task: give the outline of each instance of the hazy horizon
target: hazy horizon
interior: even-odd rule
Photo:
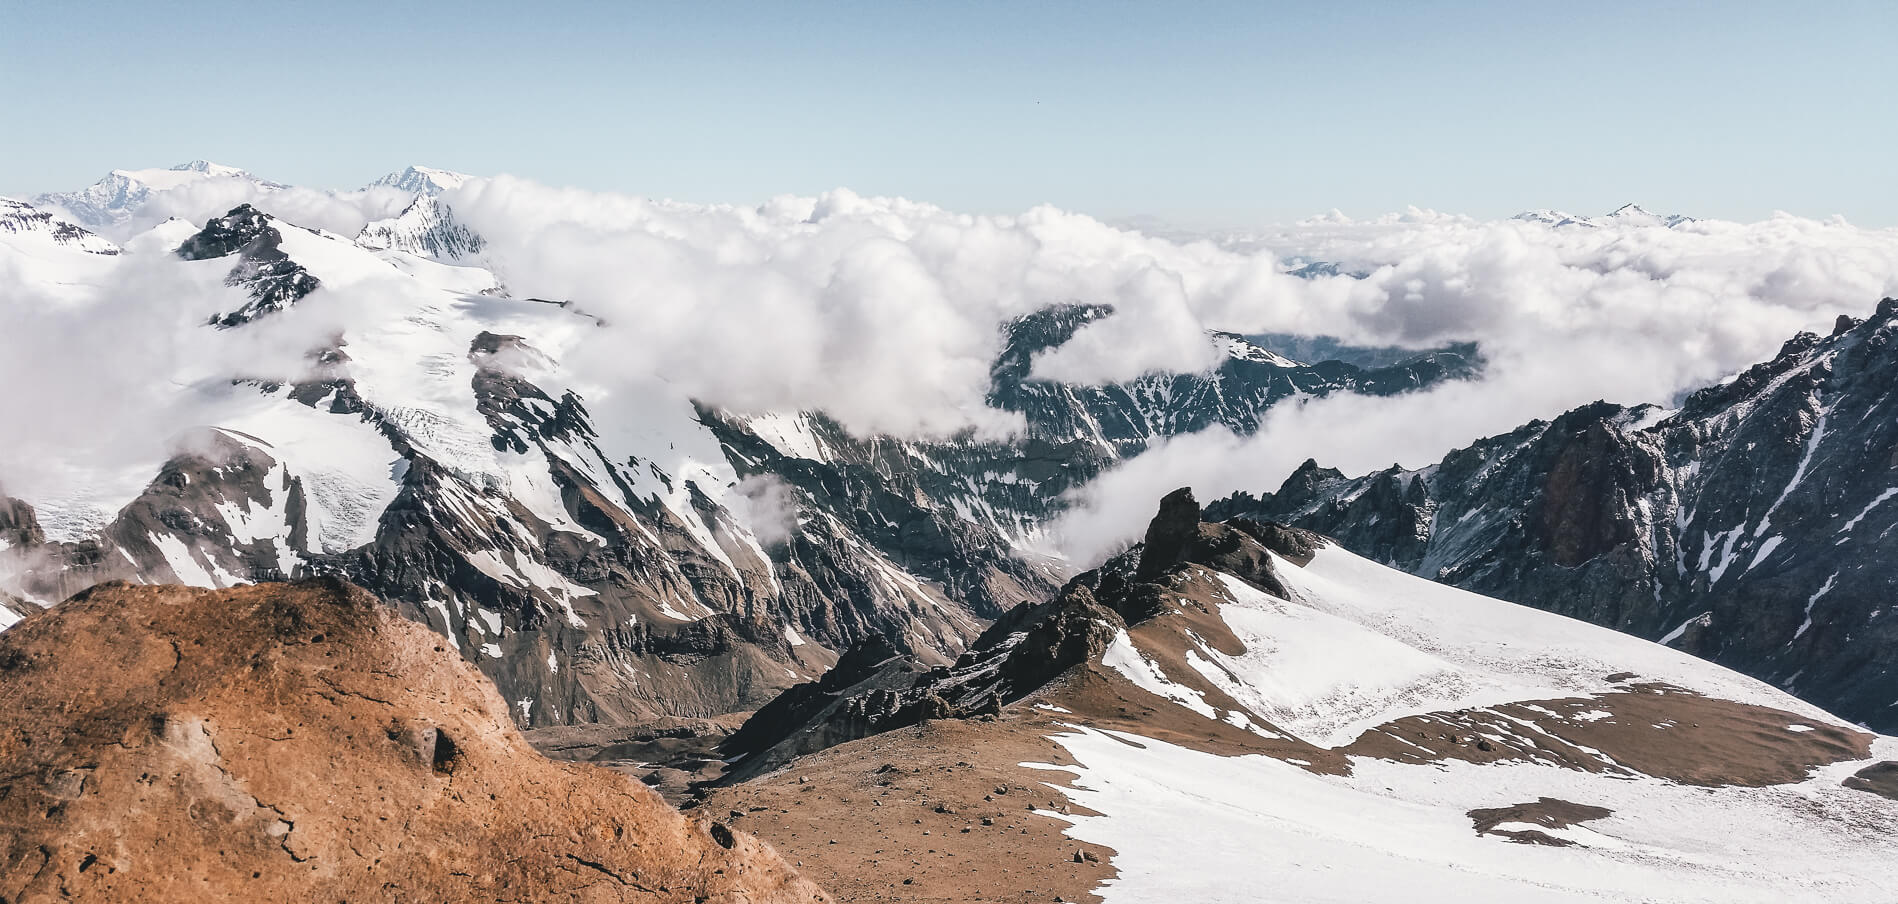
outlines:
[[[143,4],[12,5],[0,44],[22,133],[46,139],[14,142],[4,192],[29,195],[89,185],[109,171],[211,159],[294,185],[348,189],[410,164],[691,202],[750,204],[844,187],[863,195],[905,197],[968,213],[1017,213],[1043,203],[1116,222],[1145,217],[1191,229],[1246,228],[1339,211],[1361,218],[1417,207],[1490,219],[1541,207],[1598,215],[1628,202],[1703,217],[1755,222],[1777,211],[1879,227],[1898,223],[1898,182],[1885,177],[1884,151],[1898,138],[1882,44],[1898,30],[1898,11],[1888,4],[1724,5],[1716,13],[1682,4],[1621,4],[1557,10],[1485,2],[1406,5],[1208,5],[1193,7],[965,4],[950,8],[827,6],[792,10],[745,2],[687,9],[551,4],[528,14],[497,4],[419,4],[393,19],[384,7],[342,2],[321,9],[209,3],[188,16]]]

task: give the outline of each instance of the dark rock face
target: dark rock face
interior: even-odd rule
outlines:
[[[1075,582],[1052,601],[1034,606],[1024,604],[1001,618],[951,666],[928,667],[886,645],[854,648],[818,681],[795,686],[757,712],[720,746],[721,755],[738,760],[720,780],[735,783],[782,766],[799,756],[929,719],[972,718],[997,714],[1003,706],[1037,690],[1065,670],[1101,656],[1124,623],[1119,613],[1098,603],[1089,587]]]
[[[943,585],[952,596],[970,601],[974,613],[989,619],[1014,603],[1042,597],[1053,585],[1049,571],[1024,562],[1010,549],[1028,546],[1043,522],[1064,510],[1063,495],[1160,438],[1220,425],[1241,433],[1252,433],[1264,411],[1288,396],[1348,391],[1389,395],[1475,374],[1482,365],[1473,348],[1447,349],[1371,370],[1336,361],[1307,365],[1282,359],[1233,335],[1219,336],[1230,356],[1211,373],[1153,375],[1120,385],[1082,386],[1031,379],[1034,356],[1060,346],[1086,325],[1113,313],[1105,305],[1058,305],[1016,320],[1006,327],[1004,347],[991,368],[990,405],[1023,415],[1027,430],[1018,440],[918,442],[857,438],[818,412],[802,415],[802,424],[823,452],[819,457],[778,448],[744,418],[702,408],[699,416],[725,443],[740,474],[772,474],[822,502],[904,567]]]
[[[1249,515],[1282,520],[1335,537],[1351,550],[1423,576],[1658,640],[1764,680],[1877,730],[1898,730],[1898,617],[1890,610],[1898,576],[1898,301],[1887,300],[1864,323],[1845,318],[1829,338],[1805,333],[1788,342],[1775,359],[1689,397],[1676,413],[1598,403],[1476,443],[1421,471],[1388,470],[1352,479],[1308,462],[1274,494],[1231,497],[1208,506],[1209,516]]]
[[[1189,488],[1180,488],[1168,494],[1161,502],[1159,512],[1150,523],[1143,540],[1143,553],[1139,561],[1137,573],[1142,579],[1150,579],[1183,560],[1193,541],[1197,539],[1200,520],[1200,508]]]
[[[931,719],[985,717],[1040,689],[1072,668],[1100,660],[1121,630],[1168,611],[1167,597],[1179,595],[1174,577],[1197,565],[1228,572],[1276,594],[1285,592],[1267,552],[1306,562],[1323,540],[1305,530],[1238,519],[1228,523],[1201,523],[1190,490],[1180,489],[1166,496],[1146,535],[1166,545],[1159,549],[1139,544],[1092,571],[1077,576],[1047,603],[1019,605],[994,622],[952,666],[929,668],[885,644],[855,648],[818,681],[799,685],[760,710],[720,746],[721,753],[739,760],[719,781],[733,783],[776,769],[801,755]]]
[[[1457,347],[1411,357],[1382,367],[1366,368],[1332,359],[1308,365],[1279,357],[1234,334],[1215,334],[1229,354],[1212,373],[1151,375],[1121,384],[1082,386],[1030,379],[1035,356],[1064,344],[1085,326],[1114,313],[1107,305],[1058,305],[1019,319],[1007,326],[1005,348],[991,369],[990,405],[1026,416],[1030,437],[1055,441],[1083,439],[1110,450],[1116,458],[1132,455],[1157,438],[1222,426],[1244,435],[1254,432],[1263,413],[1279,400],[1295,394],[1323,395],[1343,391],[1387,396],[1420,388],[1442,380],[1469,378],[1483,366],[1473,347]]]
[[[204,430],[188,438],[189,449],[169,460],[143,492],[115,516],[98,537],[76,542],[47,543],[32,508],[19,500],[0,498],[0,538],[12,541],[0,556],[0,575],[29,597],[49,604],[105,580],[139,580],[155,583],[192,583],[207,574],[228,575],[232,582],[282,580],[296,565],[284,555],[305,542],[301,527],[290,532],[283,546],[266,537],[253,536],[226,513],[276,508],[300,526],[305,505],[301,480],[283,470],[269,453],[247,438],[221,430]]]
[[[321,282],[280,249],[282,234],[271,218],[247,204],[241,204],[222,217],[209,220],[203,229],[180,245],[175,253],[187,260],[203,260],[236,255],[239,259],[225,279],[227,285],[248,288],[252,300],[239,309],[214,317],[210,323],[221,328],[235,327],[289,306],[317,289]]]
[[[238,253],[275,231],[269,217],[248,204],[240,204],[223,216],[209,220],[201,231],[180,244],[175,253],[185,260],[204,260]]]

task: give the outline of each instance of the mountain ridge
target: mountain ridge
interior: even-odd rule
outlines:
[[[1596,403],[1471,445],[1422,470],[1391,469],[1352,479],[1309,462],[1266,496],[1237,495],[1210,506],[1218,514],[1281,519],[1335,536],[1349,548],[1413,573],[1663,641],[1771,682],[1875,727],[1898,727],[1898,663],[1890,658],[1898,626],[1884,619],[1887,596],[1898,576],[1885,566],[1898,509],[1886,509],[1898,414],[1888,388],[1898,369],[1893,343],[1898,301],[1886,298],[1864,322],[1842,316],[1829,337],[1806,332],[1787,341],[1779,354],[1724,383],[1691,393],[1677,411]]]

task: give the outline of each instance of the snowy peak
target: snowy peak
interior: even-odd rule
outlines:
[[[224,280],[227,285],[249,289],[251,301],[237,310],[213,317],[212,324],[222,328],[236,327],[289,306],[319,288],[321,282],[280,248],[284,237],[275,224],[275,220],[248,204],[242,204],[220,217],[208,221],[205,227],[178,247],[176,254],[189,262],[236,255],[238,260]]]
[[[1517,214],[1510,219],[1526,222],[1535,223],[1551,227],[1577,226],[1593,228],[1599,225],[1590,219],[1554,209],[1537,209]]]
[[[279,183],[257,179],[242,169],[202,160],[194,160],[167,168],[114,170],[92,185],[76,191],[42,194],[34,199],[35,205],[64,211],[74,222],[95,230],[124,224],[157,193],[176,189],[205,179],[241,179],[253,182],[265,190],[277,190],[287,187]]]
[[[422,195],[436,195],[459,187],[473,177],[462,173],[429,167],[412,165],[399,172],[386,175],[370,183],[364,188],[389,187]]]
[[[1669,228],[1696,221],[1692,217],[1676,214],[1661,215],[1652,212],[1634,203],[1628,203],[1608,214],[1607,219],[1634,225],[1656,225]]]
[[[24,202],[8,198],[0,198],[0,233],[25,240],[46,243],[67,249],[102,255],[116,255],[120,250],[115,244],[75,224]]]
[[[1238,334],[1212,330],[1209,334],[1217,347],[1230,359],[1271,365],[1276,367],[1289,368],[1304,367],[1303,363],[1285,357],[1255,344]]]
[[[1512,220],[1539,224],[1553,228],[1575,227],[1592,228],[1615,226],[1657,226],[1670,228],[1697,221],[1693,217],[1677,214],[1662,215],[1653,213],[1635,203],[1628,203],[1603,216],[1593,217],[1578,215],[1555,209],[1537,209],[1523,212],[1513,216]]]
[[[485,247],[485,239],[457,220],[451,208],[433,192],[423,192],[397,216],[368,223],[355,239],[360,246],[375,250],[398,250],[444,263],[460,263],[476,257]]]
[[[194,160],[172,166],[168,170],[176,172],[189,172],[212,176],[249,176],[248,171],[238,168],[212,162],[201,159]]]
[[[247,170],[202,160],[194,160],[165,168],[155,168],[132,170],[114,170],[96,186],[111,181],[114,177],[136,183],[154,191],[166,191],[204,179],[221,178],[255,179]]]

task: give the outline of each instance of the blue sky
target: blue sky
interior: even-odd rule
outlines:
[[[1777,209],[1877,226],[1897,224],[1898,3],[953,3],[354,3],[53,3],[0,0],[0,64],[10,136],[0,157],[0,189],[14,195],[87,184],[114,167],[160,166],[202,156],[295,184],[348,188],[410,163],[687,200],[747,202],[845,185],[864,194],[897,194],[974,212],[1009,212],[1046,202],[1112,219],[1144,214],[1191,226],[1241,226],[1293,219],[1334,208],[1365,216],[1413,205],[1493,217],[1537,206],[1599,213],[1626,201],[1699,215],[1756,220]]]

